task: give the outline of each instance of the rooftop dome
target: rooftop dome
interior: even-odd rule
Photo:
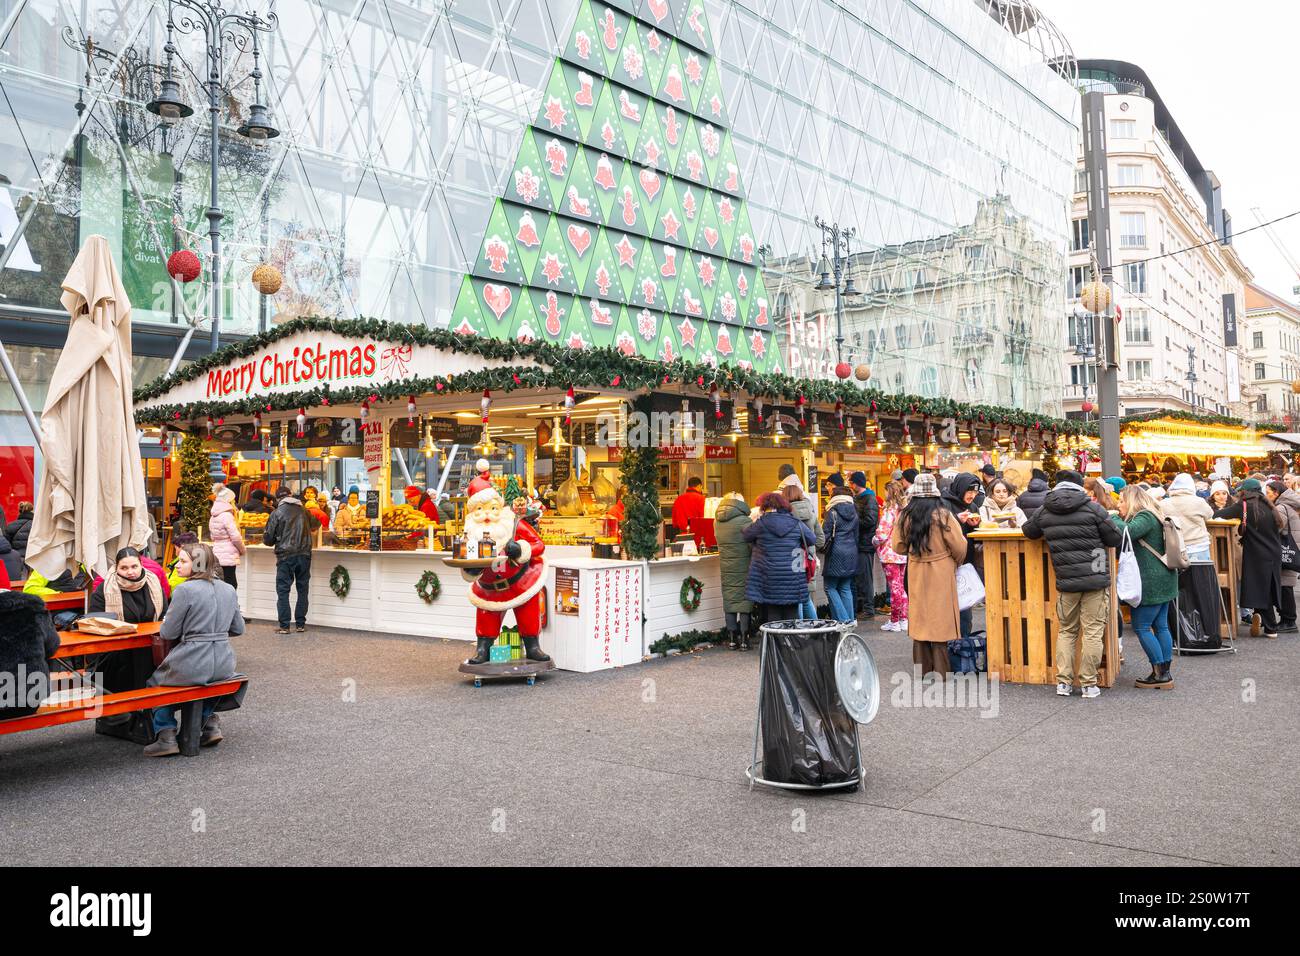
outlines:
[[[1077,67],[1071,45],[1061,31],[1032,3],[1027,0],[974,0],[994,20],[1036,52],[1052,69],[1073,84],[1077,83]]]

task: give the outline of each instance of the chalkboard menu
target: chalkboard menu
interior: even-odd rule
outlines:
[[[369,528],[369,532],[368,551],[377,552],[381,550],[381,529],[377,526]]]
[[[371,520],[380,518],[380,493],[374,489],[366,492],[366,517]]]

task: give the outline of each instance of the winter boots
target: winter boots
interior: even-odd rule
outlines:
[[[177,739],[177,728],[166,728],[158,732],[157,738],[154,742],[144,747],[144,756],[149,757],[162,757],[180,754],[180,749]]]
[[[1174,685],[1170,672],[1170,663],[1153,664],[1151,673],[1147,677],[1136,679],[1135,686],[1140,689],[1172,689]]]
[[[489,637],[478,637],[476,644],[476,654],[465,662],[468,664],[476,665],[489,663],[491,648],[495,642],[495,638]]]
[[[527,660],[537,662],[548,662],[552,659],[540,649],[539,642],[539,638],[535,636],[529,637],[525,635],[522,639],[525,651],[525,656]]]
[[[205,720],[201,730],[200,741],[200,747],[213,746],[220,743],[224,739],[217,714],[213,713]]]

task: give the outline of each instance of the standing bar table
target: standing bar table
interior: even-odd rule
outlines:
[[[1220,637],[1226,642],[1233,640],[1237,634],[1240,622],[1240,611],[1238,602],[1241,551],[1238,534],[1239,520],[1209,519],[1206,523],[1210,533],[1211,543],[1211,555],[1217,571],[1219,586],[1223,597],[1227,620],[1222,624]]]

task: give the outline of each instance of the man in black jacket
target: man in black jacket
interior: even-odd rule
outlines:
[[[276,557],[276,580],[278,627],[275,633],[288,635],[290,618],[289,595],[291,585],[296,586],[297,592],[294,613],[297,632],[306,632],[312,543],[312,536],[321,526],[320,521],[305,510],[300,500],[292,496],[287,488],[282,487],[276,493],[277,507],[268,519],[263,536],[263,545],[274,546]]]
[[[875,546],[873,539],[879,523],[879,505],[875,492],[869,487],[864,471],[855,471],[850,476],[849,483],[859,520],[858,537],[858,563],[854,589],[855,593],[855,604],[859,618],[874,617],[875,596],[874,573]]]
[[[1081,666],[1078,674],[1084,699],[1098,697],[1097,674],[1110,607],[1110,549],[1120,545],[1122,534],[1103,507],[1092,500],[1083,487],[1083,476],[1074,470],[1058,471],[1056,485],[1046,496],[1043,506],[1021,527],[1026,538],[1046,540],[1056,579],[1059,632],[1056,645],[1057,695],[1070,696],[1075,675],[1073,664],[1077,644],[1082,636]]]
[[[1038,468],[1033,468],[1031,474],[1031,478],[1025,490],[1021,491],[1016,498],[1016,505],[1023,511],[1027,518],[1032,518],[1043,504],[1049,488],[1046,473]]]

